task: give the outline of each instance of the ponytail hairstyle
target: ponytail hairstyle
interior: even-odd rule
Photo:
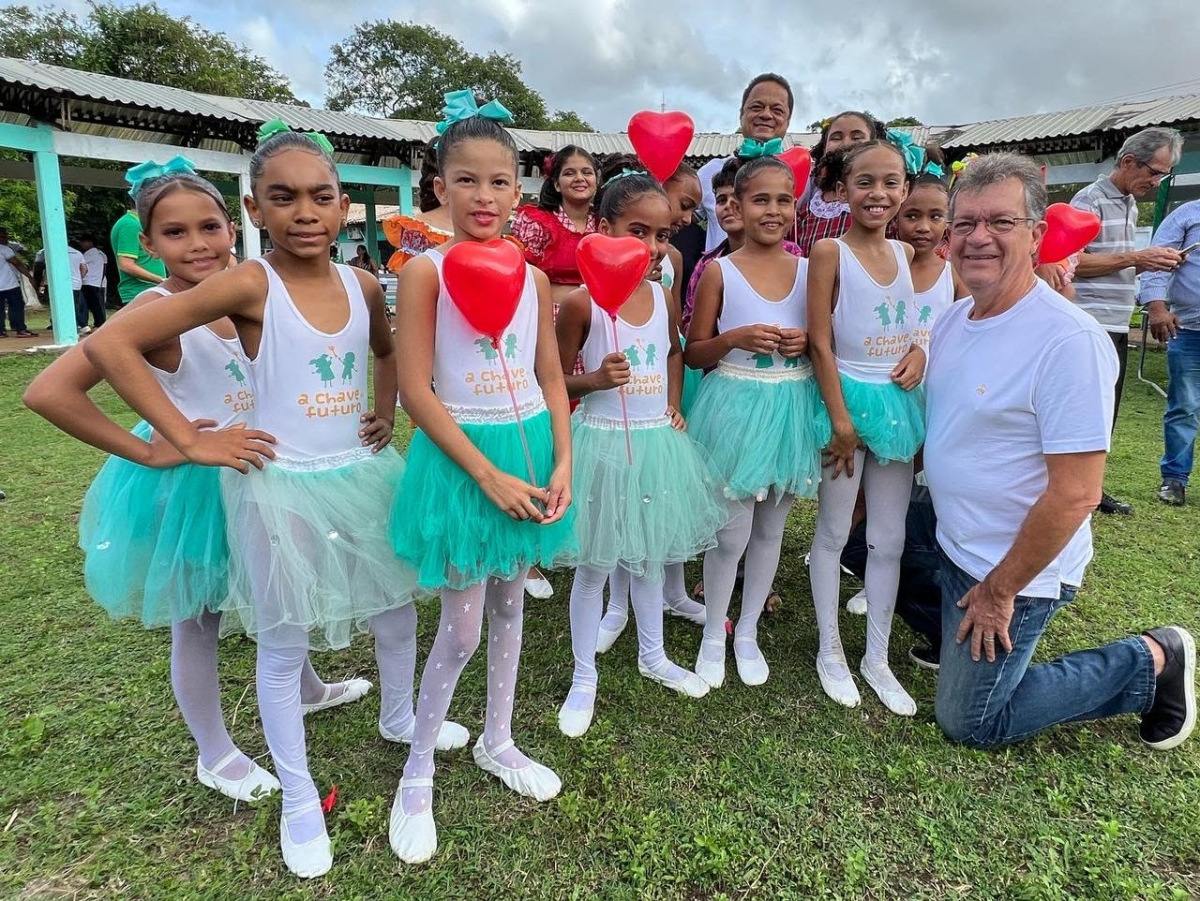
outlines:
[[[177,156],[162,166],[152,161],[148,161],[128,170],[125,177],[130,186],[129,194],[143,230],[149,233],[154,210],[159,202],[168,195],[181,191],[189,191],[206,195],[215,202],[227,222],[232,221],[224,198],[213,184],[197,174],[191,161],[181,156]]]
[[[790,167],[777,157],[765,156],[746,161],[736,171],[734,182],[734,189],[736,197],[741,198],[747,189],[749,181],[761,172],[772,169],[785,173],[794,186],[795,177]]]
[[[919,172],[914,176],[910,177],[910,190],[922,186],[936,186],[949,195],[949,182],[947,177],[949,173],[942,150],[936,143],[924,144],[925,160]]]
[[[600,179],[600,167],[594,155],[578,145],[570,144],[558,151],[547,156],[544,168],[544,181],[540,191],[537,203],[538,207],[549,212],[557,212],[563,201],[562,195],[557,186],[557,181],[566,163],[572,157],[577,156],[585,158],[596,173],[597,186]]]
[[[831,160],[832,177],[834,186],[840,182],[845,182],[852,170],[852,163],[866,151],[879,147],[885,147],[896,153],[901,162],[902,169],[906,162],[904,152],[892,142],[882,139],[874,139],[849,148],[843,153],[834,154],[835,159]]]
[[[475,140],[490,140],[499,144],[512,154],[514,176],[519,168],[519,151],[514,139],[508,130],[496,120],[483,115],[476,114],[450,122],[437,140],[437,155],[438,175],[444,177],[448,161],[457,147],[464,143]]]
[[[418,207],[421,212],[430,212],[437,209],[441,206],[434,189],[434,179],[439,175],[438,150],[438,139],[434,138],[427,143],[423,156],[418,185]]]
[[[319,132],[299,132],[291,130],[282,120],[276,119],[264,124],[259,130],[257,146],[249,162],[249,171],[252,193],[261,177],[267,160],[285,150],[298,149],[321,157],[326,163],[333,178],[333,184],[340,192],[340,182],[333,156],[334,148],[327,138]]]
[[[653,194],[661,197],[666,201],[666,193],[660,183],[644,169],[637,157],[631,154],[613,155],[607,159],[603,169],[601,186],[595,198],[595,209],[598,217],[611,223],[621,216],[630,203],[646,194]]]

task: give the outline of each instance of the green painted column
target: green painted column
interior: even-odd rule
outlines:
[[[365,198],[365,218],[364,229],[365,241],[370,257],[375,260],[379,255],[379,239],[374,187],[370,187]]]
[[[400,170],[400,175],[398,188],[400,212],[405,215],[412,215],[413,211],[412,176],[412,169],[406,166]]]
[[[55,344],[72,346],[78,342],[78,337],[68,255],[68,242],[59,165],[57,154],[47,151],[34,151],[33,156],[36,189],[41,225]]]

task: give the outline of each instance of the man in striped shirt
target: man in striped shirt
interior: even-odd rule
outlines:
[[[1182,261],[1178,251],[1168,247],[1151,247],[1141,251],[1134,250],[1134,233],[1138,218],[1137,201],[1150,195],[1178,162],[1182,152],[1182,138],[1173,128],[1147,128],[1129,137],[1118,151],[1114,170],[1078,192],[1071,202],[1071,206],[1096,214],[1101,220],[1101,232],[1081,255],[1075,277],[1076,303],[1097,320],[1108,333],[1117,350],[1120,367],[1115,389],[1114,428],[1122,394],[1127,365],[1129,322],[1135,306],[1136,275],[1143,272],[1173,271]],[[1117,500],[1105,492],[1097,509],[1103,513],[1131,514],[1132,506]]]

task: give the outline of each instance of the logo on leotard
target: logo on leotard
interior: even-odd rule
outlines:
[[[499,358],[499,349],[495,347],[490,338],[479,338],[474,341],[478,352],[483,355],[485,361],[492,361]],[[519,349],[516,333],[508,333],[503,340],[504,355],[507,360],[515,360]]]
[[[648,343],[642,338],[637,338],[622,351],[629,362],[632,371],[630,381],[619,390],[626,395],[660,395],[665,393],[665,378],[661,372],[654,371],[659,359],[658,347],[653,343]],[[638,369],[651,371],[638,374]]]
[[[494,345],[491,338],[482,337],[474,340],[478,355],[483,356],[484,368],[468,370],[463,376],[464,382],[476,396],[487,396],[499,393],[508,393],[504,375],[506,367],[514,391],[528,390],[531,383],[527,368],[516,364],[520,350],[517,334],[510,332]]]
[[[236,389],[225,394],[223,398],[223,404],[234,414],[252,411],[254,408],[254,393],[247,385],[247,377],[243,369],[246,364],[246,360],[234,354],[223,368],[234,381],[236,385]]]
[[[302,392],[297,398],[297,404],[306,408],[305,416],[309,418],[322,418],[354,415],[362,412],[363,392],[361,388],[344,388],[333,390],[337,381],[343,386],[352,386],[358,367],[357,355],[352,350],[340,355],[335,344],[327,345],[326,351],[308,361],[314,375],[320,380],[322,389],[312,394]]]

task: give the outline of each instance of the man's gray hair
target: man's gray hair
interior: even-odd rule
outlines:
[[[1177,165],[1182,155],[1183,138],[1177,130],[1163,127],[1151,127],[1136,133],[1127,138],[1116,155],[1115,163],[1119,166],[1121,160],[1128,155],[1143,165],[1149,165],[1154,156],[1164,147],[1170,148],[1170,169]]]
[[[999,152],[984,155],[971,160],[964,170],[955,179],[950,199],[950,214],[952,218],[957,195],[964,193],[975,193],[993,185],[1015,178],[1020,181],[1024,189],[1025,201],[1025,215],[1039,221],[1043,219],[1048,203],[1048,197],[1040,166],[1030,158],[1009,152]]]

